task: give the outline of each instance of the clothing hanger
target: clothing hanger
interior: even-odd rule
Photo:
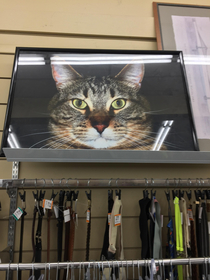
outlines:
[[[148,181],[146,177],[145,180],[145,189],[143,191],[143,198],[146,199],[149,197],[149,193],[147,189],[148,185]]]
[[[121,190],[119,189],[120,190],[115,190],[115,193],[117,197],[118,195],[118,200],[121,200]],[[116,187],[118,187],[118,178],[116,181]]]
[[[182,200],[180,199],[184,197],[184,191],[180,189],[179,190],[179,199]]]
[[[151,198],[155,197],[156,195],[156,190],[153,190],[152,188],[151,193]]]
[[[115,190],[115,193],[117,197],[118,195],[118,199],[121,200],[121,190],[119,189],[120,190]]]

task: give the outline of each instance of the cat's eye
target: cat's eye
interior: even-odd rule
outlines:
[[[116,110],[122,109],[126,104],[126,100],[124,99],[119,98],[121,99],[116,99],[116,100],[112,102],[111,106]]]
[[[87,103],[84,101],[80,99],[74,99],[72,100],[72,104],[73,104],[75,108],[83,110],[84,109],[87,107]]]

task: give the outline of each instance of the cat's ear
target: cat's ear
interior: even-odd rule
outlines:
[[[116,78],[123,81],[128,82],[131,86],[139,88],[141,87],[141,83],[143,79],[144,73],[144,64],[129,64],[125,66],[115,77]]]
[[[57,88],[61,88],[66,82],[70,83],[74,81],[74,80],[82,77],[74,68],[69,65],[61,64],[53,64],[51,65],[52,71],[52,75],[56,83]]]

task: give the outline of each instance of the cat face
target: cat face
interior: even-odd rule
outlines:
[[[114,77],[105,76],[100,78],[92,77],[83,77],[78,73],[69,65],[52,65],[52,74],[57,86],[58,92],[51,101],[49,106],[50,114],[49,129],[53,135],[48,142],[49,148],[60,149],[127,149],[150,150],[153,144],[150,137],[151,125],[147,112],[150,110],[148,102],[139,92],[144,73],[144,64],[132,64],[125,67]]]

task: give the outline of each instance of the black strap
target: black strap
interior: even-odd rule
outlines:
[[[22,202],[22,207],[23,213],[21,217],[21,224],[20,235],[20,239],[19,256],[19,263],[22,263],[22,253],[23,241],[24,225],[24,218],[27,213],[25,211],[26,206],[25,203],[26,192],[24,191],[22,195],[20,191],[19,194],[19,195]],[[18,279],[21,280],[22,276],[22,272],[20,269],[18,272]]]
[[[108,218],[107,216],[106,225],[104,236],[103,245],[101,253],[100,260],[108,260],[108,255],[109,239],[109,229]],[[113,206],[114,202],[113,197],[113,190],[112,192],[108,191],[108,213],[111,213],[112,211]]]
[[[26,210],[23,210],[23,213],[21,217],[21,225],[20,236],[20,240],[19,255],[19,263],[22,263],[22,254],[23,240],[24,224],[24,217],[28,214],[24,211]],[[22,276],[22,271],[20,270],[18,270],[18,279],[21,280]]]
[[[86,261],[89,261],[89,257],[90,241],[91,225],[91,206],[88,207],[89,215],[89,222],[87,224],[87,231],[86,246]]]
[[[58,221],[57,225],[58,229],[57,240],[57,261],[60,262],[61,262],[62,256],[62,250],[63,232],[63,219],[64,221],[63,212],[63,206],[65,194],[65,191],[61,190],[59,194],[59,203],[58,207],[59,211],[58,212],[58,216],[57,221]],[[58,270],[58,279],[60,279],[60,270]]]
[[[35,244],[35,236],[34,238],[35,234],[35,229],[36,215],[38,211],[36,206],[35,205],[33,214],[32,229],[32,233],[31,237],[32,243],[33,255],[32,262],[34,262],[35,258],[36,251]]]
[[[35,251],[36,249],[35,256],[35,263],[41,263],[41,260],[42,244],[41,234],[42,230],[42,224],[44,213],[42,206],[39,206],[38,225],[37,224],[36,238]],[[34,274],[36,279],[38,279],[39,278],[41,274],[41,270],[35,270],[35,272]]]
[[[148,221],[150,218],[149,209],[151,201],[148,197],[146,197],[140,200],[139,199],[140,213],[139,220],[140,236],[142,243],[142,250],[141,255],[142,259],[149,259],[150,257],[150,249],[149,238]],[[147,274],[144,266],[142,270],[143,278]]]
[[[89,212],[89,220],[87,224],[87,230],[86,245],[86,261],[89,261],[89,256],[90,240],[91,224],[91,191],[90,189],[89,194],[86,190],[85,192],[88,200],[88,207],[87,212]]]

